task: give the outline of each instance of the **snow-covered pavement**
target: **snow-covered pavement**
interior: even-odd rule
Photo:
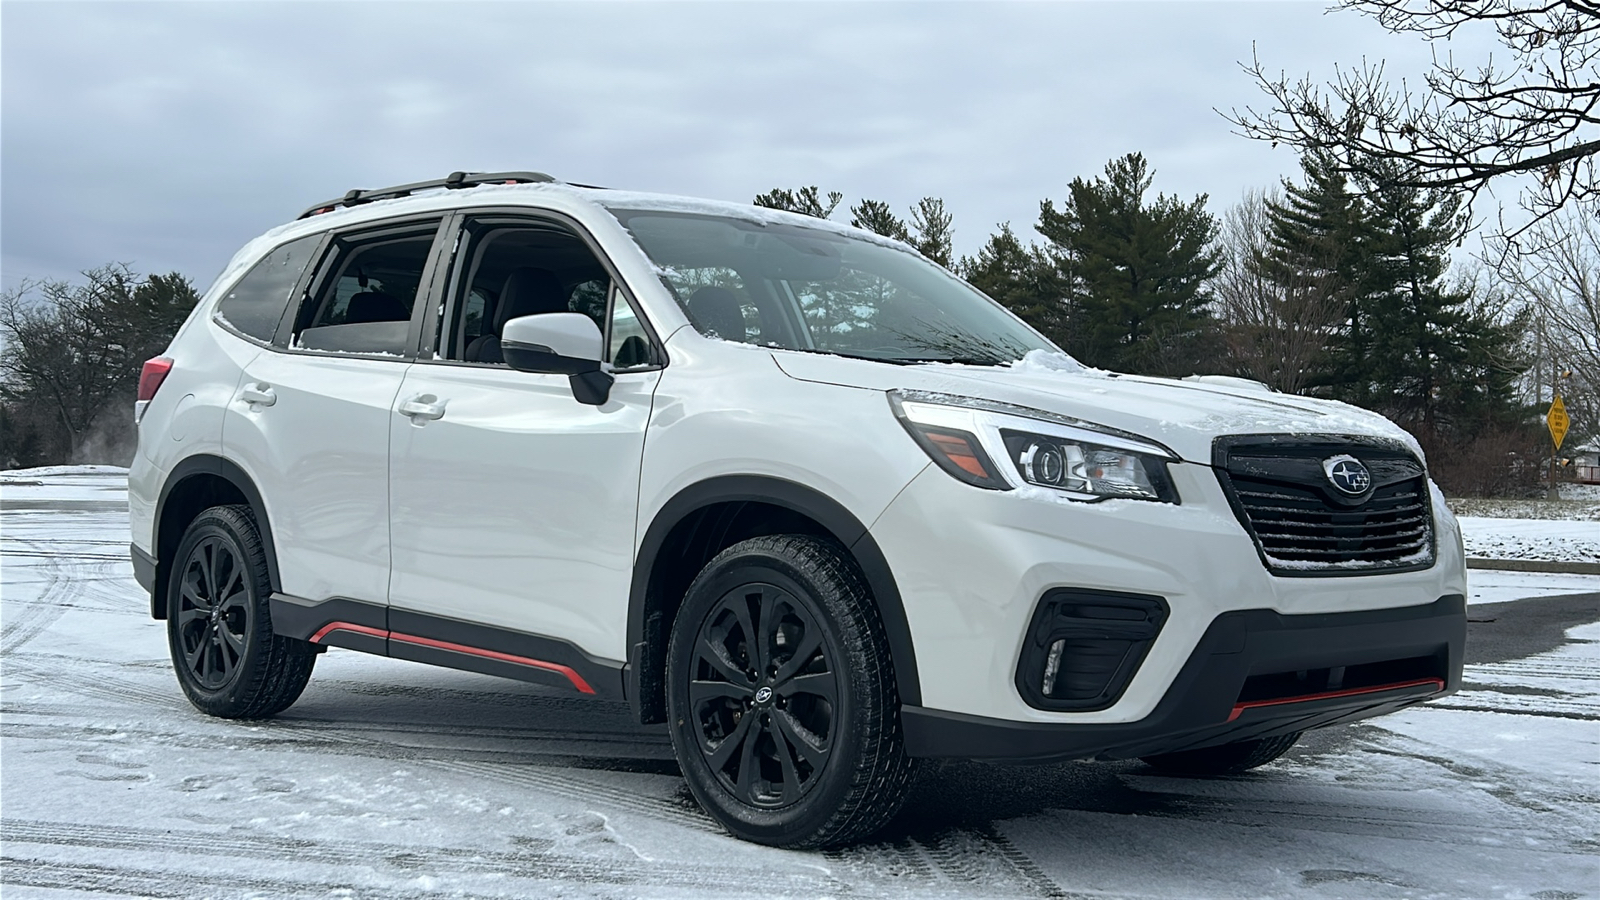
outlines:
[[[162,624],[147,618],[147,601],[130,576],[125,499],[116,475],[33,474],[0,477],[0,889],[7,898],[87,896],[230,897],[1041,897],[1580,898],[1600,893],[1600,577],[1474,571],[1467,690],[1434,704],[1343,729],[1311,734],[1281,762],[1247,776],[1210,780],[1161,777],[1137,762],[1014,767],[961,763],[930,769],[882,842],[826,855],[774,851],[723,836],[688,797],[661,728],[630,725],[625,709],[534,686],[334,650],[324,656],[302,701],[272,722],[235,723],[206,718],[186,704],[168,667]]]

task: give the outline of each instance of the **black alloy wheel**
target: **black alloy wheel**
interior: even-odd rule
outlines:
[[[177,617],[178,640],[189,676],[208,691],[220,690],[230,684],[239,673],[252,625],[251,597],[245,582],[244,565],[237,545],[222,535],[209,534],[193,546],[184,564],[180,578]]]
[[[219,506],[202,511],[185,530],[167,580],[167,618],[169,647],[177,679],[191,703],[202,712],[225,718],[259,718],[273,715],[292,705],[306,686],[315,663],[317,649],[310,643],[273,634],[268,600],[271,590],[264,547],[254,518],[247,506]]]
[[[831,847],[858,840],[881,828],[903,804],[913,766],[904,753],[892,662],[875,602],[852,558],[836,544],[807,535],[779,535],[749,539],[723,550],[695,578],[673,623],[666,673],[669,728],[681,770],[700,805],[735,836],[761,843],[794,848]]]
[[[706,764],[726,789],[752,807],[773,808],[796,802],[815,785],[831,753],[832,724],[838,700],[835,667],[814,613],[785,588],[764,582],[739,586],[723,595],[703,622],[694,649],[689,694],[691,722]]]

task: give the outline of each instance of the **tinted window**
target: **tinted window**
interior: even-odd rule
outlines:
[[[620,290],[613,290],[613,300],[608,338],[608,358],[617,370],[654,364],[649,337],[636,311]]]
[[[264,342],[271,342],[291,298],[291,293],[301,277],[321,239],[321,235],[313,235],[292,242],[276,249],[256,265],[227,293],[219,304],[218,317],[236,330]]]
[[[589,316],[604,333],[607,323],[607,305],[611,284],[607,271],[582,238],[556,223],[532,222],[514,224],[503,220],[469,220],[464,227],[462,249],[456,256],[453,280],[454,310],[439,354],[444,358],[491,364],[504,364],[499,348],[499,333],[508,319],[530,314],[577,311]]]
[[[308,297],[298,316],[291,347],[325,351],[405,355],[410,322],[432,248],[434,224],[417,233],[396,235],[391,228],[380,235],[341,235],[323,261],[314,296]]]

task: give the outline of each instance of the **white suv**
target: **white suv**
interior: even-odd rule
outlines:
[[[1003,308],[901,243],[820,220],[754,207],[565,185],[538,173],[455,174],[444,180],[346,194],[253,241],[234,258],[162,357],[147,362],[139,389],[140,446],[130,477],[134,567],[168,633],[179,683],[198,709],[229,718],[272,716],[297,699],[320,651],[331,645],[532,681],[598,698],[626,699],[642,723],[667,722],[681,770],[702,806],[737,836],[793,848],[837,845],[869,835],[897,811],[916,758],[1128,759],[1187,773],[1239,772],[1278,757],[1302,731],[1389,712],[1457,689],[1463,660],[1465,578],[1459,532],[1408,435],[1377,415],[1228,378],[1155,379],[1084,369]]]

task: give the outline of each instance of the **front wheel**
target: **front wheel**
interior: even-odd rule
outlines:
[[[276,714],[294,703],[307,684],[317,656],[312,644],[273,633],[268,604],[270,590],[265,553],[256,523],[247,506],[218,506],[203,511],[187,528],[176,553],[167,588],[169,649],[179,683],[193,706],[207,714],[227,718],[262,718]]]
[[[1300,736],[1299,732],[1283,736],[1243,741],[1217,746],[1144,757],[1143,761],[1159,770],[1176,774],[1208,776],[1242,773],[1274,761],[1294,746]]]
[[[877,609],[854,562],[837,546],[810,536],[784,535],[748,539],[721,552],[696,577],[674,622],[668,653],[667,702],[675,753],[690,788],[702,807],[736,836],[759,843],[794,848],[830,847],[860,839],[882,827],[902,805],[910,779],[911,761],[904,754],[892,665]]]

